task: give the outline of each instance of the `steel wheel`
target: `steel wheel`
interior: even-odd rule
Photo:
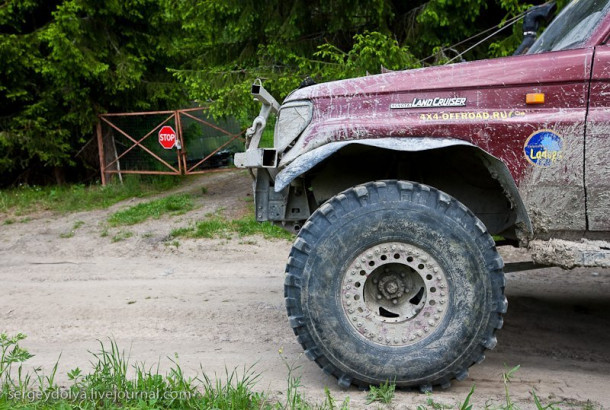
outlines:
[[[385,346],[403,346],[413,344],[435,330],[446,314],[445,305],[447,301],[448,283],[443,271],[433,257],[421,249],[398,242],[382,243],[366,250],[357,256],[343,275],[341,300],[344,312],[350,319],[350,323],[362,337]]]

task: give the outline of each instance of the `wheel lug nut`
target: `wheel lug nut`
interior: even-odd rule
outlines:
[[[376,296],[378,300],[382,299],[382,295],[381,294],[377,294],[377,296]]]
[[[398,300],[397,299],[393,299],[392,302],[392,303],[396,305],[398,302]]]
[[[353,321],[357,321],[357,317],[354,316],[352,319]]]
[[[428,321],[428,323],[430,326],[434,326],[435,325],[435,321],[431,319],[431,320]]]
[[[424,327],[424,332],[427,332],[425,333],[429,332],[429,328],[428,327]]]

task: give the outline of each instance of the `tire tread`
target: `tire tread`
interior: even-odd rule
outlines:
[[[479,363],[485,358],[484,352],[495,347],[497,341],[494,333],[504,325],[502,315],[507,311],[507,303],[504,293],[505,282],[503,272],[504,264],[496,249],[495,244],[484,224],[463,204],[447,194],[432,187],[414,182],[390,180],[373,182],[356,186],[337,195],[318,208],[301,229],[290,253],[286,269],[285,290],[286,306],[289,322],[308,358],[316,362],[325,373],[337,377],[338,385],[345,389],[352,384],[363,387],[369,383],[343,373],[324,356],[309,333],[303,313],[301,302],[302,276],[308,256],[316,242],[339,216],[347,214],[375,200],[389,200],[414,203],[431,207],[450,217],[474,237],[488,268],[492,286],[492,311],[481,341],[476,348],[451,367],[454,371],[449,375],[441,375],[431,379],[422,381],[415,386],[422,392],[432,391],[433,384],[448,389],[451,384],[451,377],[461,381],[468,377],[468,369],[472,364]]]

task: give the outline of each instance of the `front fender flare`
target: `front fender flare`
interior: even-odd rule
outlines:
[[[283,190],[296,178],[302,175],[344,147],[351,145],[358,145],[374,147],[395,151],[416,152],[458,146],[464,146],[471,147],[482,160],[493,178],[500,183],[508,199],[516,211],[517,216],[516,223],[521,231],[529,237],[533,234],[532,225],[525,206],[522,200],[515,182],[507,167],[501,160],[469,142],[450,138],[439,138],[420,137],[416,138],[390,138],[368,139],[349,141],[343,141],[330,143],[301,155],[279,172],[276,177],[274,188],[276,192]],[[528,238],[520,238],[526,242]]]

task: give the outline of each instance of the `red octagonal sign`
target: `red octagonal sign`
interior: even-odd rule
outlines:
[[[158,137],[159,142],[163,148],[168,149],[172,149],[176,144],[177,139],[176,138],[176,134],[174,130],[171,126],[163,126],[159,132]]]

